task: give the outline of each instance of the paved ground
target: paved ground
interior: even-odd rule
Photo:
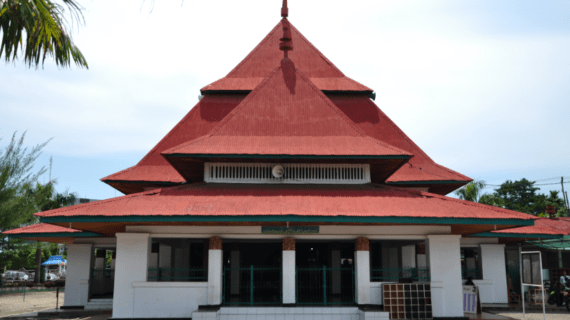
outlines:
[[[570,319],[570,312],[562,312],[559,311],[555,312],[546,312],[546,320],[566,320]],[[529,320],[543,320],[544,318],[542,312],[540,313],[526,313],[524,319]],[[498,313],[498,315],[509,317],[514,319],[523,320],[523,313]]]
[[[56,292],[52,291],[48,292],[40,292],[26,293],[25,300],[24,302],[24,293],[14,294],[3,294],[0,298],[0,317],[2,317],[24,313],[34,312],[49,309],[54,309],[56,305]],[[62,306],[64,299],[64,292],[59,292],[59,305]]]

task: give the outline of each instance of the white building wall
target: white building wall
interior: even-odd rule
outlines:
[[[505,244],[480,244],[481,252],[481,260],[482,264],[483,280],[486,281],[492,282],[492,285],[489,291],[488,296],[490,301],[485,301],[483,297],[483,293],[481,290],[481,302],[486,303],[508,303],[508,293],[506,272],[505,249]]]
[[[223,265],[222,256],[223,255],[222,250],[215,249],[213,250],[209,250],[208,263],[208,288],[207,292],[208,300],[207,298],[208,305],[220,305],[222,301],[222,269]]]
[[[296,281],[295,277],[296,263],[296,252],[292,250],[283,250],[282,254],[283,256],[282,262],[283,282],[283,304],[292,304],[296,303]]]
[[[64,307],[80,306],[84,306],[87,304],[89,295],[89,286],[91,269],[94,252],[92,244],[69,244],[68,247],[68,257],[67,255],[68,265],[66,271],[67,273],[65,287]]]
[[[133,285],[136,282],[147,282],[147,273],[151,248],[150,243],[150,238],[148,233],[117,233],[117,247],[114,296],[113,301],[113,318],[133,318],[135,313],[135,301],[139,299],[135,297],[135,291]]]
[[[460,255],[460,235],[428,235],[428,241],[429,263],[431,276],[433,315],[435,317],[463,317],[463,302]]]
[[[369,251],[355,251],[355,266],[356,288],[356,298],[357,304],[363,305],[370,304],[370,255]]]
[[[135,298],[134,305],[133,318],[191,318],[193,312],[197,310],[199,305],[207,305],[208,289],[206,282],[199,283],[197,282],[135,282],[132,284]]]

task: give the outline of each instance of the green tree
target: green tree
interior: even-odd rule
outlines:
[[[464,186],[455,192],[459,199],[475,202],[478,202],[481,195],[482,191],[486,186],[486,181],[480,180],[478,181],[473,181]]]
[[[517,181],[506,180],[498,189],[495,189],[495,194],[503,200],[505,208],[521,212],[537,215],[544,212],[546,205],[546,195],[537,194],[538,187],[533,186],[535,183],[524,178]]]
[[[36,68],[41,64],[43,66],[47,56],[53,57],[58,67],[69,67],[72,61],[79,67],[88,68],[87,61],[79,49],[75,45],[71,36],[70,23],[83,23],[82,7],[74,0],[0,0],[0,31],[2,38],[0,45],[0,58],[4,58],[6,62],[13,62],[21,55],[25,63]]]

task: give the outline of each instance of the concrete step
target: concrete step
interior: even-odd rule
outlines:
[[[86,311],[87,310],[109,310],[113,308],[113,299],[92,299],[92,300],[88,302],[85,306]]]
[[[218,310],[200,310],[193,313],[192,320],[278,320],[296,320],[300,319],[323,320],[389,320],[389,312],[373,310],[369,311],[360,310],[356,307],[300,307],[222,307]]]

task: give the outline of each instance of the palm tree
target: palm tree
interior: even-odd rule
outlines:
[[[69,67],[72,61],[79,67],[89,68],[87,62],[81,51],[74,44],[70,33],[69,22],[83,23],[82,7],[74,0],[0,0],[0,31],[2,38],[0,45],[0,58],[4,58],[8,62],[14,61],[22,54],[24,61],[29,67],[43,65],[48,55],[54,58],[57,66],[62,67]]]
[[[464,186],[455,192],[455,193],[460,199],[475,202],[479,202],[479,197],[480,199],[482,191],[486,186],[486,182],[482,180],[473,181]]]

